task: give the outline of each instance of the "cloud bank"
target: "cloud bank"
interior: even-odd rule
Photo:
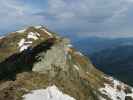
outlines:
[[[0,27],[0,31],[3,32],[7,30],[16,29],[19,27],[22,27],[30,25],[38,25],[40,24],[45,25],[56,31],[67,33],[75,33],[86,36],[97,36],[118,37],[123,36],[121,37],[133,36],[133,27],[132,29],[133,23],[132,19],[133,17],[133,0],[46,0],[5,0],[1,0],[0,3],[0,20],[1,24]]]

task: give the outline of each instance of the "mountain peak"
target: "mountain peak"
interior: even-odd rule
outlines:
[[[6,57],[7,58],[13,54],[14,53],[21,52],[27,49],[31,49],[39,44],[43,41],[53,38],[55,38],[57,34],[50,32],[49,31],[49,30],[42,26],[37,26],[33,27],[34,26],[30,27],[14,32],[9,33],[7,36],[3,37],[1,37],[0,42],[0,48],[1,46],[0,51],[3,53],[7,53],[8,51],[9,56]],[[3,56],[7,54],[1,54],[0,53],[1,58],[1,60]],[[5,58],[3,58],[4,60]]]

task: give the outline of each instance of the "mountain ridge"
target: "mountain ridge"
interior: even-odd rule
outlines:
[[[67,95],[76,100],[133,100],[133,88],[113,78],[106,75],[102,72],[96,69],[88,58],[86,57],[80,52],[73,48],[69,39],[61,37],[55,33],[50,31],[42,26],[38,27],[30,27],[26,29],[11,33],[5,37],[0,40],[0,73],[1,79],[0,77],[1,82],[0,87],[0,100],[31,100],[32,96],[40,97],[40,95],[44,97],[47,100],[62,100],[61,97],[64,100],[68,100],[66,96],[64,98],[63,94]],[[36,95],[36,90],[39,91],[43,89],[45,90],[40,94]],[[52,94],[46,93],[48,88]],[[58,98],[55,95],[58,90]],[[55,90],[56,92],[51,92]]]
[[[102,70],[108,74],[114,75],[114,76],[131,85],[133,85],[132,82],[133,84],[132,76],[131,78],[132,72],[132,61],[133,55],[132,51],[133,49],[133,45],[124,45],[126,44],[115,47],[106,49],[98,52],[91,55],[90,56],[91,59],[94,65],[98,67],[98,68]],[[96,55],[98,56],[95,56]]]

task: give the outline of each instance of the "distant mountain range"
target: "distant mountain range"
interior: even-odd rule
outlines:
[[[119,79],[133,86],[133,80],[132,76],[133,70],[133,38],[114,38],[116,39],[111,38],[107,38],[91,37],[82,38],[78,37],[77,41],[75,41],[73,42],[76,47],[77,48],[84,53],[84,54],[89,56],[93,63],[97,68],[110,75],[114,76]]]
[[[133,38],[108,38],[94,37],[80,37],[76,36],[78,37],[71,37],[71,39],[75,47],[76,48],[81,51],[85,53],[86,54],[90,54],[101,51],[102,50],[109,48],[116,47],[120,45],[133,45]]]
[[[116,77],[121,80],[124,81],[129,84],[133,86],[133,77],[132,79],[133,71],[133,45],[119,45],[121,46],[114,47],[103,50],[96,53],[94,53],[91,55],[90,56],[93,63],[93,64],[103,71],[106,72],[106,73]]]

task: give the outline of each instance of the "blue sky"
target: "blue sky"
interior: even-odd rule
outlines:
[[[128,37],[133,36],[133,0],[0,0],[0,34],[3,34],[9,32],[14,31],[21,28],[33,25],[43,25],[47,26],[51,30],[67,34],[76,34],[82,36],[92,36],[113,37]]]

